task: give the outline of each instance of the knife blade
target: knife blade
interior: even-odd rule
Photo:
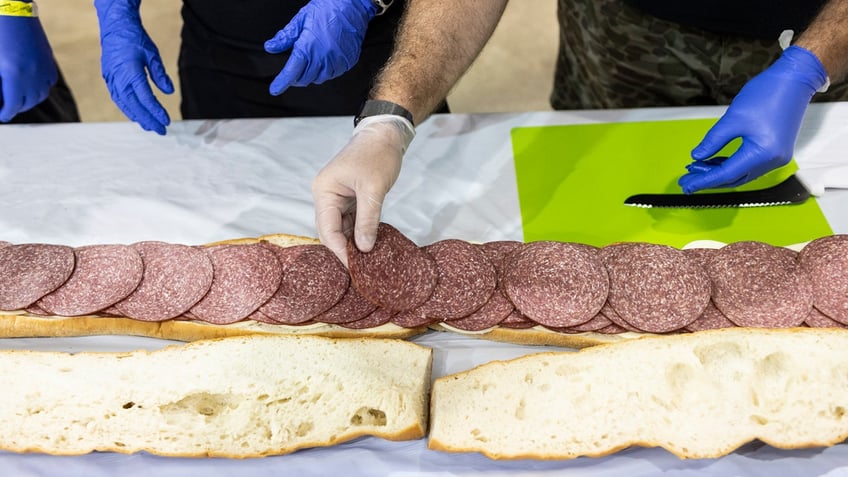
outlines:
[[[732,207],[736,208],[749,207],[761,207],[783,205],[794,205],[803,203],[810,197],[811,193],[803,183],[793,174],[782,182],[776,185],[766,188],[757,190],[693,194],[639,194],[628,197],[624,202],[625,205],[646,208],[711,208]]]

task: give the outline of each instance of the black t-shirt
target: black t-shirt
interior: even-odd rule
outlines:
[[[626,3],[658,18],[717,33],[728,34],[767,39],[776,39],[783,30],[791,29],[795,31],[796,35],[806,28],[827,0],[702,0],[698,1],[682,0],[621,0]]]
[[[260,45],[272,37],[287,24],[302,7],[307,4],[309,0],[184,0],[184,17],[200,23],[204,29],[213,33],[221,40],[230,40],[236,42],[247,42]]]

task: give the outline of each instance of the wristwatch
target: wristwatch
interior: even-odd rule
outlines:
[[[386,114],[400,116],[406,119],[411,123],[413,123],[413,117],[410,111],[403,107],[393,102],[383,100],[369,99],[364,104],[354,119],[354,128],[358,125],[361,120],[369,116],[384,115]]]
[[[377,9],[377,16],[381,15],[386,12],[387,9],[393,4],[394,0],[371,0],[374,5]]]

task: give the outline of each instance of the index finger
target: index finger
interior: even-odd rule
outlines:
[[[346,249],[348,239],[344,232],[344,223],[343,214],[341,208],[325,198],[316,195],[315,200],[315,216],[316,224],[319,240],[337,256],[341,262],[347,266],[347,253]]]

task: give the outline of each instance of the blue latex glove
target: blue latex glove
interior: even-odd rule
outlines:
[[[272,95],[279,95],[292,86],[306,86],[310,84],[319,84],[339,76],[354,66],[359,59],[362,43],[369,23],[376,15],[377,9],[371,0],[312,0],[303,7],[291,21],[271,39],[265,42],[265,50],[269,53],[276,54],[292,49],[291,54],[284,67],[271,84],[269,90]]]
[[[820,61],[809,51],[796,46],[791,46],[785,50],[781,57],[767,69],[749,81],[733,100],[725,113],[709,131],[701,142],[691,153],[694,162],[687,166],[688,172],[677,181],[685,193],[691,193],[705,188],[733,187],[746,183],[772,170],[788,163],[792,157],[797,136],[807,107],[813,95],[827,83],[827,75]],[[728,143],[738,137],[743,139],[742,145],[726,160],[708,160]]]
[[[146,130],[152,130],[161,135],[165,135],[165,128],[170,122],[170,117],[154,95],[148,81],[148,73],[158,88],[167,95],[173,93],[175,87],[166,72],[158,50],[142,25],[139,11],[141,0],[95,0],[94,2],[100,27],[102,74],[113,100],[126,116]]]
[[[47,98],[51,88],[58,80],[58,72],[50,45],[40,22],[36,17],[0,16],[0,97],[2,101],[0,109],[0,122],[9,122],[19,113],[29,110]]]

